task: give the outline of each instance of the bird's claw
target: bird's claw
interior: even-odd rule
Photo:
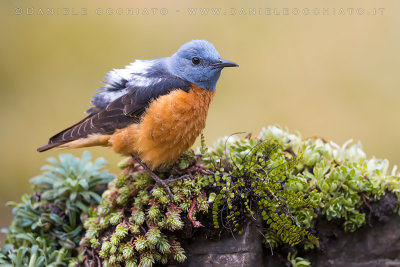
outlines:
[[[190,178],[190,176],[189,175],[185,175],[175,178],[169,177],[171,178],[166,179],[162,179],[160,178],[156,175],[154,176],[157,176],[158,180],[154,177],[152,175],[152,177],[156,182],[156,187],[160,185],[165,188],[165,189],[171,198],[171,201],[174,197],[174,196],[169,186],[170,183],[173,183],[183,179]]]
[[[132,158],[137,162],[138,162],[141,167],[147,172],[148,172],[153,179],[156,183],[156,187],[161,185],[167,192],[171,199],[172,201],[174,197],[174,196],[168,184],[179,181],[180,180],[185,179],[190,177],[190,175],[183,175],[179,177],[175,178],[169,177],[171,178],[166,179],[162,179],[157,176],[148,166],[137,157],[134,155],[132,155]]]

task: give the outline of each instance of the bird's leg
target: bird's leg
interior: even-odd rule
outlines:
[[[144,170],[150,174],[150,175],[155,181],[157,185],[162,185],[160,186],[164,187],[171,199],[172,200],[174,196],[168,184],[171,183],[184,179],[189,177],[189,175],[185,175],[175,178],[170,177],[170,178],[164,180],[160,178],[138,157],[134,155],[131,155],[132,157]]]
[[[140,158],[133,155],[132,154],[132,158],[136,160],[135,161],[141,165],[144,170],[149,173],[151,177],[155,180],[156,184],[162,185],[167,191],[167,192],[171,198],[172,199],[173,199],[173,195],[167,183],[156,175]]]

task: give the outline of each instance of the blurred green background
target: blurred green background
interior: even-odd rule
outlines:
[[[400,1],[316,1],[147,1],[53,1],[7,0],[0,3],[1,54],[0,69],[0,113],[1,141],[0,164],[0,227],[7,227],[11,219],[11,209],[4,206],[8,200],[18,201],[23,193],[31,192],[29,179],[38,174],[47,157],[55,156],[66,151],[54,150],[40,154],[35,151],[37,147],[47,142],[48,137],[81,119],[89,105],[90,97],[100,85],[105,73],[113,68],[122,68],[133,60],[169,56],[182,44],[192,39],[206,39],[213,42],[223,58],[240,63],[240,68],[224,70],[217,87],[217,94],[210,108],[205,135],[208,144],[212,144],[218,137],[244,131],[257,134],[264,125],[279,124],[299,131],[306,137],[317,135],[340,144],[351,138],[362,141],[368,156],[386,157],[394,164],[400,164],[400,104],[400,52]],[[115,164],[122,158],[103,148],[91,148],[92,155],[105,157],[110,163],[110,170],[116,171]],[[207,14],[200,15],[200,8],[221,8],[220,15]],[[41,15],[39,8],[45,13],[47,8],[54,8],[56,15]],[[126,14],[126,8],[133,8],[139,15]],[[257,8],[257,14],[249,15],[249,8]],[[83,150],[75,150],[70,152],[80,156]],[[356,8],[363,8],[364,14],[356,13]],[[313,14],[315,8],[319,8],[320,15]],[[82,8],[86,8],[86,15],[81,14]],[[265,14],[270,7],[272,15]],[[297,7],[302,14],[295,15]],[[124,14],[115,14],[122,9]],[[192,8],[197,8],[195,15]]]

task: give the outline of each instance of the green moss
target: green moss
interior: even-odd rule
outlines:
[[[154,188],[154,183],[147,174],[142,172],[132,161],[130,165],[125,165],[122,172],[130,175],[124,175],[109,184],[109,188],[103,195],[103,201],[98,207],[96,211],[85,226],[87,230],[85,238],[80,242],[85,246],[90,246],[92,237],[98,237],[104,243],[94,248],[105,263],[116,265],[125,261],[128,256],[132,265],[137,264],[144,266],[152,266],[156,261],[161,263],[175,260],[182,262],[186,257],[178,239],[171,232],[182,230],[184,225],[183,214],[187,216],[195,199],[199,205],[194,206],[191,212],[192,217],[197,213],[206,213],[208,209],[208,204],[201,185],[190,179],[179,181],[171,185],[171,189],[175,196],[172,202],[163,188]],[[194,158],[193,153],[186,153],[177,166],[177,172],[184,165],[189,167]],[[130,195],[125,204],[118,201],[124,193]],[[109,218],[110,223],[101,223],[102,218]],[[88,261],[93,261],[89,254],[85,256]],[[121,190],[130,187],[130,191]],[[122,179],[126,184],[121,184]]]

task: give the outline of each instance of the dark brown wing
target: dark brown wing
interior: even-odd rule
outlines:
[[[190,87],[190,84],[179,79],[178,82],[172,82],[168,79],[168,83],[159,84],[155,87],[139,88],[131,88],[129,92],[113,101],[104,109],[102,109],[90,115],[84,119],[50,138],[48,144],[38,148],[37,151],[42,152],[52,148],[78,139],[87,137],[93,134],[102,134],[106,135],[113,134],[117,129],[121,129],[140,121],[146,109],[154,99],[167,94],[173,90],[182,89],[180,90],[188,91]]]
[[[142,111],[130,114],[124,113],[125,106],[122,96],[111,103],[113,108],[107,108],[89,116],[79,122],[55,135],[49,139],[49,143],[37,149],[40,152],[42,152],[65,143],[82,138],[84,138],[92,134],[102,134],[106,135],[114,133],[118,129],[124,128],[131,124],[139,122],[144,110],[141,108]]]

